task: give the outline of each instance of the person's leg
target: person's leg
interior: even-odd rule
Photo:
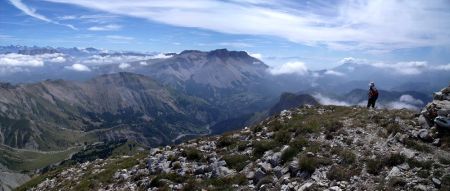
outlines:
[[[371,99],[370,98],[368,99],[367,108],[369,108],[371,104]]]
[[[375,108],[376,100],[375,98],[372,103],[372,107]]]

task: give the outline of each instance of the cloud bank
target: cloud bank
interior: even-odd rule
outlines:
[[[274,67],[269,69],[269,72],[274,75],[291,74],[304,75],[308,74],[308,69],[305,64],[306,63],[296,61],[294,62],[288,62],[279,66]]]
[[[358,65],[367,65],[382,69],[386,69],[392,71],[393,71],[397,74],[404,75],[415,75],[423,73],[424,71],[435,70],[439,70],[450,71],[450,64],[442,65],[434,64],[430,64],[429,65],[427,61],[407,61],[394,63],[378,62],[373,62],[363,59],[359,59],[351,57],[346,57],[348,58],[343,58],[339,63],[343,64]]]
[[[7,54],[0,54],[0,66],[6,66],[27,67],[39,67],[44,66],[44,63],[47,62],[58,63],[62,63],[66,61],[66,59],[64,55],[59,53],[48,54],[32,55],[26,55],[14,53],[9,53]]]

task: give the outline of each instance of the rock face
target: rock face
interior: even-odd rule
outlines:
[[[176,190],[295,190],[383,190],[387,189],[400,190],[448,190],[450,186],[450,150],[447,144],[449,137],[441,137],[442,146],[438,147],[427,141],[423,141],[419,135],[424,133],[418,123],[418,115],[406,110],[367,110],[366,108],[354,107],[319,106],[297,108],[283,111],[281,115],[270,117],[251,127],[218,136],[200,138],[176,145],[155,148],[135,156],[118,157],[77,164],[55,173],[51,171],[43,175],[49,178],[28,188],[32,190],[80,189],[84,186],[96,190],[157,190],[161,189]],[[428,130],[428,134],[434,134],[434,130]]]

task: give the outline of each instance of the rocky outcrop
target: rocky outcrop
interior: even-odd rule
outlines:
[[[417,132],[417,137],[424,141],[428,142],[432,142],[434,145],[439,146],[441,145],[441,139],[444,135],[445,138],[450,132],[450,86],[449,86],[433,94],[433,101],[427,104],[425,108],[422,110],[420,115],[418,119],[420,126],[422,129]]]
[[[422,131],[416,114],[406,110],[369,110],[359,107],[309,106],[284,111],[275,117],[271,117],[252,127],[218,136],[195,139],[181,144],[156,148],[137,156],[112,158],[81,163],[55,174],[44,174],[49,178],[38,184],[29,186],[34,190],[56,190],[64,188],[79,189],[83,186],[96,190],[161,190],[215,190],[367,190],[448,190],[450,186],[450,148],[444,144],[437,146],[428,140],[427,135],[433,136],[433,130]],[[444,143],[449,137],[441,137]],[[91,181],[96,177],[103,177]]]

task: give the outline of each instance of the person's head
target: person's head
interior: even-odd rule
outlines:
[[[371,88],[375,86],[374,82],[370,82],[369,85],[370,89]]]

